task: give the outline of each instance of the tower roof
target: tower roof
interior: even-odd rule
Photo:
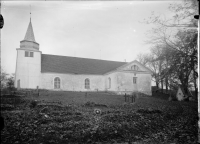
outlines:
[[[24,40],[36,42],[35,39],[33,30],[31,20],[28,26],[28,27]]]
[[[32,49],[33,48],[35,50],[39,50],[39,43],[36,42],[35,39],[33,30],[31,20],[30,21],[30,22],[28,26],[28,28],[26,34],[24,38],[24,40],[20,41],[20,48]]]

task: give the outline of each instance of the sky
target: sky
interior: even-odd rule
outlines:
[[[153,25],[144,23],[144,19],[148,19],[151,15],[152,10],[156,14],[166,17],[173,16],[168,9],[169,4],[173,1],[50,1],[33,1],[35,2],[27,1],[18,2],[10,1],[4,1],[1,5],[1,13],[4,18],[4,26],[1,30],[1,65],[5,72],[10,74],[15,72],[17,51],[16,49],[20,47],[20,42],[24,39],[30,20],[30,10],[31,12],[31,20],[36,41],[40,46],[40,50],[43,54],[47,54],[67,56],[87,58],[126,62],[130,62],[136,59],[137,55],[141,53],[149,53],[150,45],[146,44],[147,36],[148,31],[152,29]]]

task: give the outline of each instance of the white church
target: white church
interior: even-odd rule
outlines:
[[[74,57],[54,55],[44,54],[40,51],[39,44],[35,40],[31,21],[30,21],[24,40],[20,41],[20,48],[17,48],[17,56],[15,76],[15,87],[25,89],[37,89],[35,88],[52,90],[75,91],[107,91],[114,92],[118,94],[130,93],[135,92],[140,92],[148,95],[152,95],[151,86],[152,72],[142,64],[135,60],[131,62],[122,62],[103,60]]]

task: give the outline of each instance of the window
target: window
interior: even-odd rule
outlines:
[[[57,76],[54,80],[54,89],[60,89],[60,78],[58,77]]]
[[[26,50],[25,53],[25,57],[28,57],[29,54]]]
[[[134,70],[138,71],[139,69],[140,68],[136,65],[134,65],[130,68],[133,70]]]
[[[108,87],[110,90],[111,86],[111,78],[109,76],[108,81]]]
[[[137,77],[133,77],[133,84],[136,84],[137,82]]]
[[[87,77],[87,79],[85,79],[85,89],[89,89],[90,87],[90,81]]]
[[[25,51],[25,57],[33,57],[34,56],[34,52]]]
[[[30,52],[30,57],[33,57],[33,52]]]

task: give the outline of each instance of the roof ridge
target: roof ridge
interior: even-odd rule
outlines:
[[[106,60],[99,59],[89,58],[78,57],[68,56],[59,55],[47,54],[41,54],[44,55],[54,56],[61,57],[67,57],[71,58],[84,59],[93,60],[104,61],[111,62],[124,63],[125,64],[129,62],[122,62],[118,61]]]

